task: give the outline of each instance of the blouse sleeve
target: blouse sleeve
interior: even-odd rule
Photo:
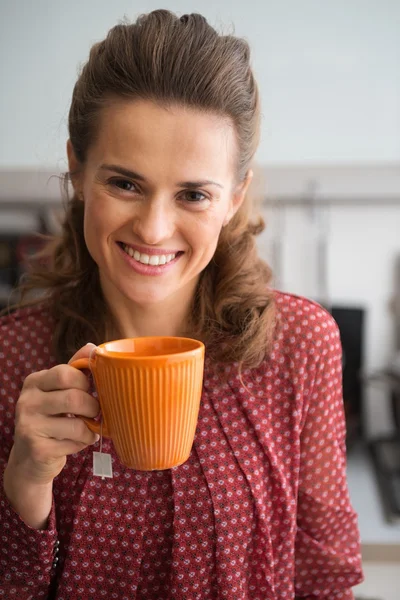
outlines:
[[[57,533],[55,525],[55,516],[54,501],[49,519],[47,530],[36,530],[28,526],[12,508],[3,490],[3,477],[1,477],[0,504],[0,598],[18,598],[18,600],[30,600],[48,597],[49,587],[57,553]],[[1,470],[4,471],[4,463]]]
[[[309,375],[312,382],[305,404],[300,442],[301,448],[297,516],[297,529],[295,553],[295,584],[296,598],[327,600],[349,600],[354,598],[351,588],[363,580],[357,515],[351,507],[346,478],[346,453],[345,440],[346,434],[342,392],[342,354],[338,327],[330,315],[326,314],[325,322],[315,328],[318,333],[316,347],[319,356],[314,372]]]
[[[0,326],[0,405],[0,599],[34,600],[48,597],[50,583],[58,547],[55,514],[54,501],[46,530],[36,530],[28,526],[13,509],[4,492],[3,481],[3,476],[13,442],[14,424],[14,406],[19,395],[20,379],[20,374],[17,378],[16,358],[12,351],[16,346],[6,344],[10,331],[2,331]]]

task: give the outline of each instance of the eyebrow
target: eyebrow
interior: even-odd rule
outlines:
[[[136,172],[121,166],[113,164],[103,164],[98,168],[101,170],[113,171],[118,173],[128,178],[135,179],[139,181],[146,182],[146,178],[142,175]],[[205,180],[179,182],[177,186],[192,189],[200,187],[207,185],[213,185],[223,189],[223,185],[219,183],[212,180],[204,179]]]

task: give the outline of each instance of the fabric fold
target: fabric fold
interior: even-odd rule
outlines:
[[[200,462],[194,447],[188,461],[181,466],[171,469],[171,476],[174,500],[172,566],[170,600],[217,600],[217,582],[215,569],[216,553],[215,525],[213,515],[211,494]]]

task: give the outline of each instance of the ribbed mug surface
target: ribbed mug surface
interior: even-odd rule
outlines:
[[[170,338],[140,338],[106,343],[101,345],[91,365],[100,402],[105,429],[113,441],[118,456],[126,466],[139,470],[167,469],[184,463],[190,455],[196,428],[201,396],[204,364],[204,347],[202,343],[188,338]]]

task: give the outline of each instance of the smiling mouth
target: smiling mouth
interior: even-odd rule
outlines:
[[[181,252],[166,254],[149,255],[145,253],[141,253],[127,245],[119,242],[119,245],[123,251],[136,261],[144,265],[156,266],[160,266],[168,264],[178,256],[184,252]]]

